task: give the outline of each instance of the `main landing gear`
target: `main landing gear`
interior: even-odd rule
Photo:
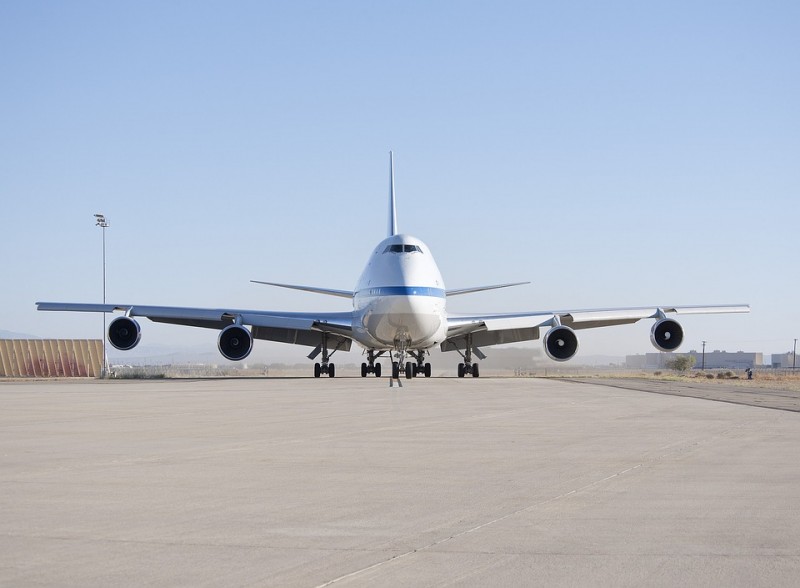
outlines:
[[[466,339],[465,352],[462,354],[460,350],[456,349],[462,356],[464,358],[464,362],[458,364],[457,373],[458,377],[461,378],[470,375],[475,378],[479,378],[479,363],[472,363],[472,355],[473,351],[472,340],[472,334],[467,334]],[[478,349],[474,348],[475,354],[481,359],[485,359],[486,356]]]
[[[314,368],[314,377],[317,378],[321,377],[321,375],[326,375],[332,378],[335,377],[335,364],[331,363],[315,363]]]
[[[368,374],[373,374],[377,377],[381,377],[381,363],[375,363],[375,360],[385,354],[385,351],[381,351],[376,354],[374,350],[368,350],[368,362],[361,365],[361,376],[366,378]]]
[[[467,375],[471,375],[475,378],[479,377],[479,363],[458,363],[458,377],[461,378],[465,377]]]
[[[412,351],[408,353],[416,359],[416,363],[407,362],[406,367],[406,372],[408,375],[409,365],[411,365],[412,377],[416,377],[421,374],[427,378],[431,377],[432,369],[430,363],[425,363],[424,361],[426,352],[422,350],[417,351]]]
[[[328,333],[322,332],[322,343],[314,349],[308,356],[309,359],[315,359],[321,352],[322,356],[321,363],[315,363],[314,368],[314,377],[317,378],[326,375],[331,378],[335,377],[335,365],[329,361],[330,357],[339,349],[339,345],[329,353],[328,350]]]

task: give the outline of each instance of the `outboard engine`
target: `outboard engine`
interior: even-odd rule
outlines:
[[[545,334],[544,341],[545,350],[548,356],[553,360],[561,362],[569,360],[577,353],[578,347],[578,339],[573,329],[565,326],[557,326],[552,328]]]
[[[234,324],[223,329],[220,333],[218,340],[218,347],[221,354],[227,359],[237,361],[244,359],[249,355],[252,349],[253,339],[249,330],[239,325]]]
[[[112,346],[119,350],[126,351],[132,349],[139,343],[141,336],[141,330],[139,324],[132,318],[126,316],[122,316],[113,320],[108,327],[108,339]]]
[[[683,340],[683,330],[679,323],[673,319],[663,318],[654,324],[651,331],[651,341],[654,346],[661,351],[669,352],[673,351],[679,347]]]

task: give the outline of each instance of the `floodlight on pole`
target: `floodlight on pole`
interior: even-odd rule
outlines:
[[[705,352],[706,342],[704,339],[702,342],[702,365],[701,370],[705,370]]]
[[[94,215],[96,221],[96,225],[102,228],[102,265],[103,293],[103,304],[106,304],[106,255],[105,230],[111,225],[103,214],[98,213]],[[108,364],[106,346],[106,313],[103,311],[103,334],[102,338],[103,344],[103,356],[101,370],[101,377],[104,378],[108,375]]]

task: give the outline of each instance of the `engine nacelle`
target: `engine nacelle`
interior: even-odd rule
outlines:
[[[133,319],[126,316],[122,316],[113,320],[108,327],[108,339],[112,346],[119,350],[126,351],[135,347],[139,342],[141,338],[141,330],[139,324]]]
[[[239,325],[231,325],[221,330],[218,340],[218,347],[221,354],[227,359],[235,361],[243,360],[250,354],[253,344],[253,338],[249,330]]]
[[[656,322],[651,329],[651,342],[657,349],[667,352],[673,351],[679,347],[683,340],[683,330],[679,323],[673,319],[664,318]]]
[[[578,347],[578,339],[573,329],[565,326],[557,326],[552,328],[545,334],[544,341],[545,351],[550,358],[556,361],[562,362],[570,359],[577,353]]]

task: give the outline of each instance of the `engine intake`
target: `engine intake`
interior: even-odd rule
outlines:
[[[221,330],[218,341],[218,347],[221,354],[228,360],[238,361],[246,358],[251,352],[253,343],[253,339],[249,330],[239,325],[231,325]]]
[[[573,329],[565,326],[557,326],[552,328],[545,334],[544,341],[545,350],[548,356],[553,360],[561,362],[569,360],[577,353],[578,347],[578,339]]]
[[[108,339],[112,346],[119,350],[126,351],[135,347],[139,342],[141,338],[141,330],[139,324],[134,320],[124,315],[113,320],[110,324],[108,330]]]
[[[679,323],[672,319],[665,318],[656,322],[653,326],[651,332],[651,342],[657,349],[667,352],[673,351],[679,347],[683,340],[683,330]]]

